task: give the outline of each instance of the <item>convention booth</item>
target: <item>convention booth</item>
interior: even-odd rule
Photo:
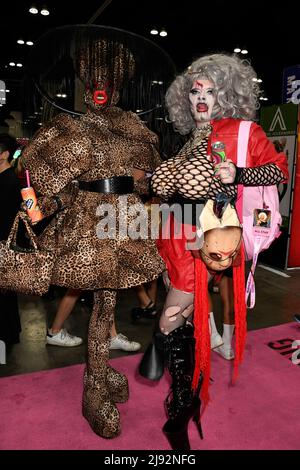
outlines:
[[[282,269],[291,269],[300,267],[300,161],[300,131],[298,123],[300,114],[299,109],[299,104],[294,104],[291,99],[292,93],[289,102],[281,105],[276,105],[262,108],[261,112],[260,123],[270,140],[274,143],[275,147],[278,152],[284,152],[288,158],[288,162],[290,178],[288,184],[283,184],[279,185],[280,202],[280,211],[282,215],[282,234],[272,245],[268,250],[260,255],[260,261],[268,265]],[[293,90],[295,97],[297,91]]]

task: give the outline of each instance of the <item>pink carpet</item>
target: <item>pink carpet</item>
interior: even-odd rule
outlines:
[[[100,438],[94,434],[81,414],[81,402],[83,365],[79,365],[0,379],[0,414],[1,418],[0,435],[0,449],[12,450],[31,449],[46,449],[169,450],[169,445],[161,430],[165,417],[163,406],[163,401],[168,389],[168,379],[164,378],[158,383],[151,383],[136,376],[136,368],[141,356],[140,354],[111,361],[114,367],[128,375],[131,395],[129,402],[118,406],[121,413],[122,433],[118,438],[110,440]],[[294,365],[290,359],[292,354],[291,347],[292,340],[300,339],[300,327],[293,323],[289,323],[285,325],[249,332],[244,362],[236,385],[232,386],[230,380],[232,363],[224,360],[216,354],[212,354],[212,375],[214,382],[210,388],[212,402],[204,413],[202,420],[204,440],[199,440],[194,423],[190,422],[189,431],[192,450],[204,449],[300,449],[300,366]]]

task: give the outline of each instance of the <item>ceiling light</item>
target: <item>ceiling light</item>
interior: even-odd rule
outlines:
[[[13,67],[13,66],[17,65],[13,62],[10,62],[9,65]]]
[[[22,45],[26,42],[22,39],[21,39],[17,40],[18,45],[19,44],[23,44]]]
[[[258,80],[255,76],[254,78],[253,76],[252,81],[257,82]]]
[[[40,10],[41,15],[46,16],[48,16],[50,13],[47,7],[44,6],[41,11]]]
[[[234,51],[236,53],[240,53],[241,51],[241,49],[239,48],[235,48]]]
[[[30,13],[33,14],[38,14],[38,9],[33,5],[32,5],[29,10]]]
[[[22,67],[24,65],[21,63],[17,63],[16,66],[18,67]]]
[[[262,83],[262,79],[258,78],[257,81],[258,83]]]
[[[162,28],[159,34],[159,35],[163,37],[167,36],[167,31],[163,28]]]
[[[241,52],[241,54],[248,54],[248,50],[246,49],[242,49]]]
[[[8,89],[6,89],[6,93],[9,93],[11,91]]]
[[[152,28],[152,31],[151,29],[150,34],[154,35],[158,35],[159,33],[157,29],[156,28]]]
[[[31,46],[33,45],[33,42],[31,41],[26,41],[26,45]]]

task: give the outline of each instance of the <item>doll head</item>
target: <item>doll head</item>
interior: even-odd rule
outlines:
[[[200,216],[200,228],[197,232],[198,237],[200,237],[202,246],[200,249],[200,256],[210,272],[215,272],[223,271],[237,263],[242,240],[242,229],[235,209],[228,200],[221,202],[209,200],[206,204]]]

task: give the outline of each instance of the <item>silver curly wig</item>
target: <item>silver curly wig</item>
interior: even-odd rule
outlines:
[[[233,118],[247,120],[251,120],[255,118],[257,109],[259,108],[258,98],[260,94],[259,85],[252,79],[256,77],[256,73],[247,60],[241,60],[236,55],[216,54],[212,54],[200,58],[194,61],[181,75],[177,76],[168,89],[166,95],[166,104],[169,114],[169,118],[173,124],[175,130],[184,136],[196,127],[195,123],[190,111],[189,93],[195,80],[200,79],[206,79],[214,82],[216,101],[212,113],[212,119]]]

